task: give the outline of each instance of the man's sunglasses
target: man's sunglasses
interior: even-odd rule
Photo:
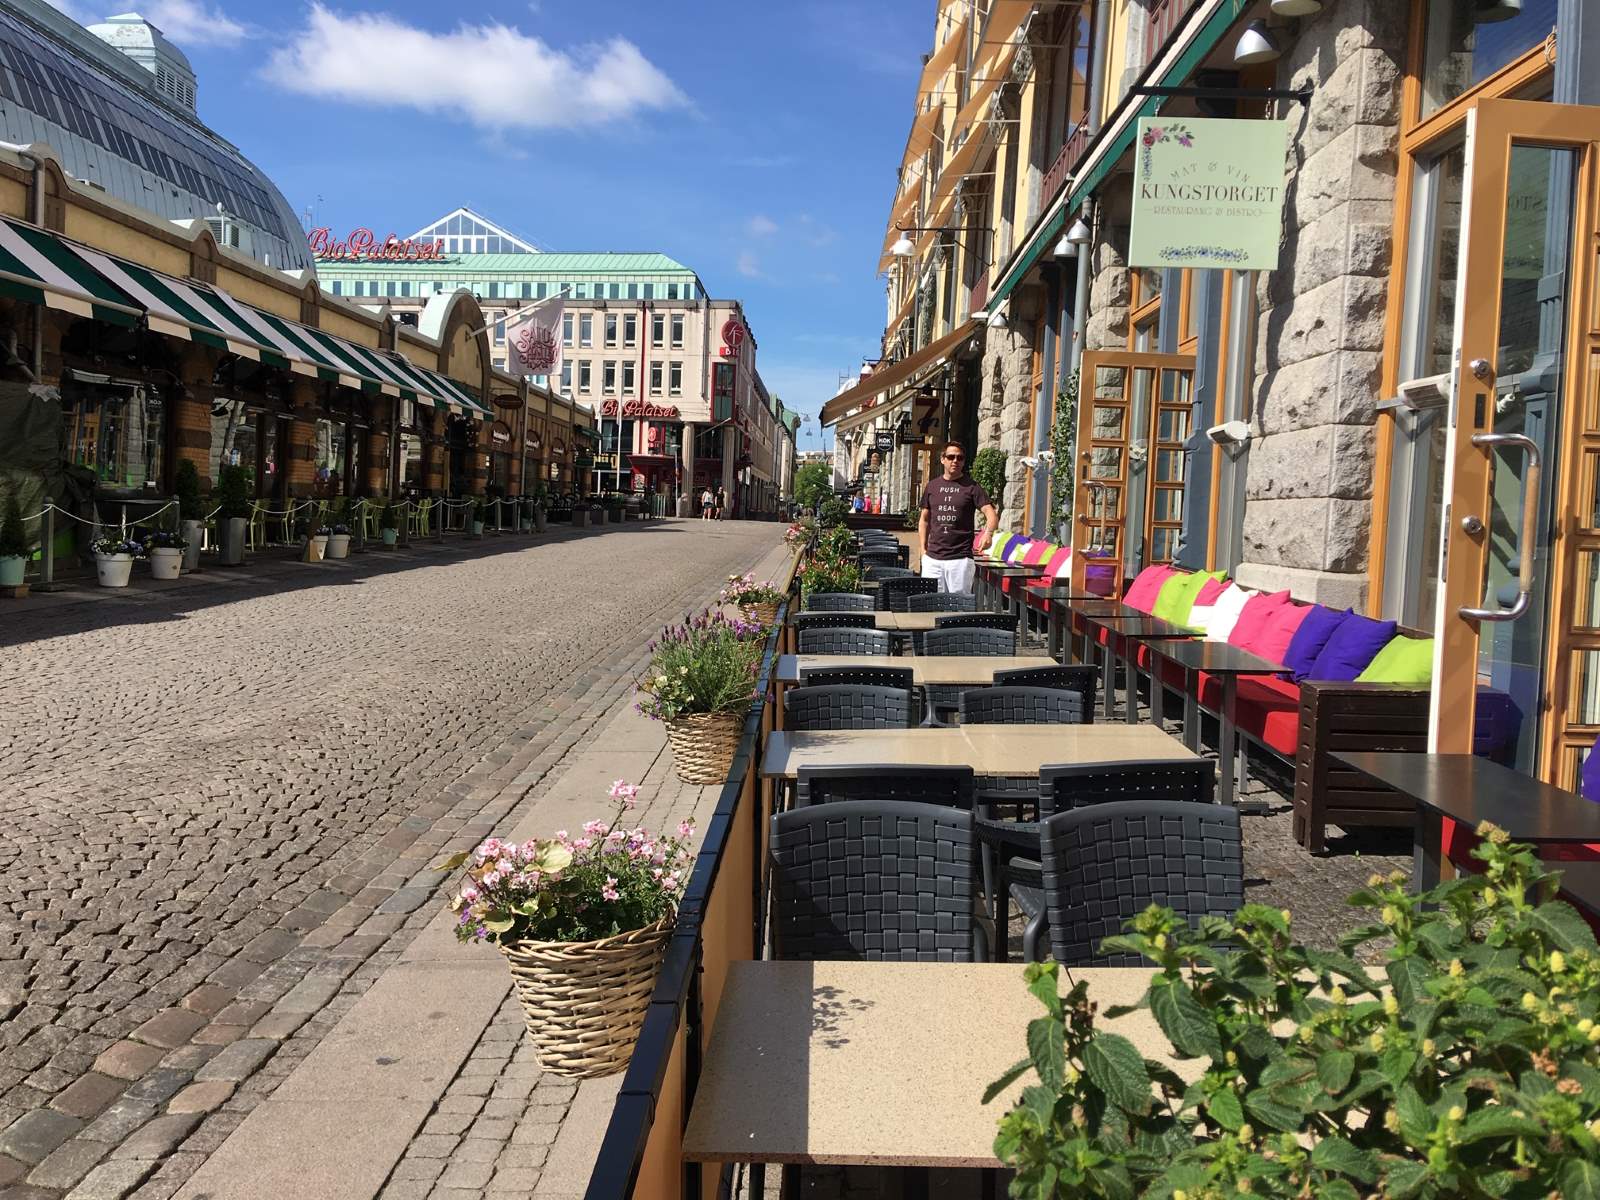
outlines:
[[[947,461],[955,461],[957,462],[964,461],[964,455],[954,454],[947,454],[942,457]]]

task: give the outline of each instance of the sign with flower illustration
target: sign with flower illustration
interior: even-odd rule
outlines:
[[[1153,268],[1208,268],[1272,270],[1279,265],[1289,123],[1281,121],[1156,117],[1140,119],[1137,132],[1129,266]]]

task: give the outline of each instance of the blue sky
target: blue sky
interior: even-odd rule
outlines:
[[[920,66],[932,38],[933,0],[537,0],[450,7],[422,0],[289,0],[269,6],[238,0],[151,0],[140,9],[188,53],[198,73],[201,116],[274,178],[296,209],[315,208],[316,224],[408,233],[462,203],[555,250],[660,250],[697,270],[714,296],[742,298],[755,333],[762,377],[789,405],[813,414],[864,356],[874,356],[884,317],[883,282],[874,272]],[[54,0],[79,19],[101,16],[79,0]],[[817,444],[814,422],[801,445]]]

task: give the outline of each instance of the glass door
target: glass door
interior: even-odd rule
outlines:
[[[1577,197],[1593,194],[1600,137],[1600,109],[1508,100],[1483,100],[1470,110],[1466,126],[1464,206],[1446,439],[1443,524],[1431,744],[1440,753],[1482,753],[1542,779],[1571,784],[1577,760],[1563,747],[1600,733],[1573,725],[1564,701],[1574,669],[1568,659],[1577,617],[1569,600],[1576,536],[1589,519],[1570,503],[1571,453],[1585,438],[1593,402],[1573,403],[1569,393],[1596,385],[1588,361],[1575,361],[1593,323],[1589,255],[1575,255],[1580,227],[1589,247],[1595,213]]]

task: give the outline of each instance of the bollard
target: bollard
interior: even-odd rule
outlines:
[[[41,520],[41,529],[43,540],[43,556],[40,585],[40,590],[45,590],[53,584],[54,562],[54,506],[52,497],[44,496],[44,510]]]

